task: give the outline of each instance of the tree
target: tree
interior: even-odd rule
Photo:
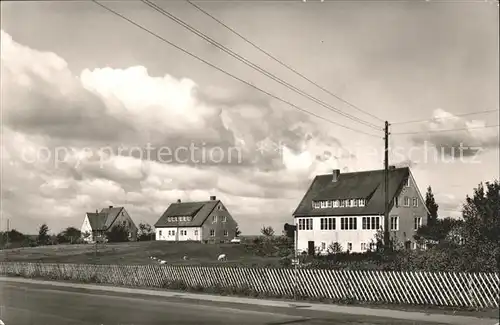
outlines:
[[[240,232],[238,225],[236,228],[235,237],[239,237],[241,234],[241,230]]]
[[[463,221],[458,219],[449,218],[439,219],[435,220],[432,224],[428,224],[423,226],[418,229],[414,238],[417,240],[422,240],[422,239],[436,243],[440,243],[447,239],[450,233],[454,230],[459,228],[463,225]]]
[[[146,223],[140,223],[139,225],[138,238],[137,236],[138,241],[150,241],[155,239],[155,233],[151,226],[152,225],[150,225]]]
[[[286,222],[284,226],[284,230],[283,232],[286,237],[294,239],[295,237],[296,226],[295,225],[291,225],[287,223]]]
[[[129,229],[123,225],[119,224],[121,225],[116,225],[111,228],[107,233],[106,231],[106,238],[107,238],[109,242],[125,242],[129,241]]]
[[[425,204],[429,212],[427,216],[427,223],[428,225],[432,225],[437,221],[438,217],[438,210],[439,206],[436,202],[432,190],[431,186],[428,186],[426,194]]]
[[[500,184],[497,179],[493,182],[486,182],[486,191],[482,182],[474,191],[473,197],[466,196],[466,201],[463,207],[463,213],[464,225],[461,229],[461,235],[465,242],[465,247],[469,252],[470,258],[474,258],[480,268],[486,272],[488,270],[493,271],[498,270],[498,263],[500,262],[498,254],[500,253],[498,242],[500,235]]]
[[[38,236],[37,240],[38,240],[39,245],[47,245],[49,242],[50,236],[48,235],[49,229],[47,225],[46,224],[42,224],[39,229]]]
[[[57,242],[60,243],[72,243],[70,244],[77,242],[79,238],[80,239],[82,235],[80,230],[74,227],[69,227],[57,234]]]
[[[271,237],[274,236],[275,233],[273,228],[270,226],[263,226],[261,230],[261,234],[267,237]]]

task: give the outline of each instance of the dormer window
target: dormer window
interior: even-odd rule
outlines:
[[[364,207],[366,202],[366,200],[364,199],[358,199],[358,206],[360,207]]]
[[[340,204],[339,200],[334,200],[333,203],[333,207],[337,208],[338,206],[339,208]]]
[[[334,201],[331,200],[327,201],[327,206],[328,208],[332,208],[333,206],[333,202]]]
[[[325,201],[321,201],[321,208],[326,208],[327,206],[327,202]]]

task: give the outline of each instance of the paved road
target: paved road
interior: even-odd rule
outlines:
[[[303,311],[290,308],[266,308],[243,305],[202,302],[172,298],[140,296],[126,296],[115,293],[102,292],[80,289],[58,288],[35,284],[0,282],[0,319],[7,325],[97,325],[173,325],[186,324],[201,325],[206,324],[237,325],[283,325],[287,324],[310,325],[343,324],[355,325],[388,324],[399,325],[432,324],[347,315]]]

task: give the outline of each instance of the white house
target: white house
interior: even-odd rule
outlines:
[[[179,200],[175,203],[171,204],[155,224],[156,240],[169,241],[189,241],[212,242],[228,242],[236,236],[237,224],[222,202],[217,200],[215,196],[211,196],[209,201],[195,202],[182,202]]]
[[[314,252],[327,253],[332,244],[337,243],[344,251],[363,252],[374,248],[376,232],[383,230],[385,205],[384,184],[384,170],[376,170],[341,174],[339,170],[334,170],[332,174],[316,176],[299,205],[293,214],[297,228],[296,239],[296,249],[300,252],[306,251],[310,254]],[[416,242],[413,237],[417,229],[426,223],[428,212],[423,198],[409,168],[396,168],[391,166],[389,172],[389,203],[390,235],[408,248],[414,247]]]
[[[99,212],[97,209],[95,213],[87,212],[86,214],[80,230],[85,241],[90,242],[95,241],[98,237],[103,237],[106,232],[116,225],[121,225],[127,228],[129,232],[129,240],[136,240],[138,229],[130,216],[124,207],[117,207],[109,206],[108,208],[104,208]]]

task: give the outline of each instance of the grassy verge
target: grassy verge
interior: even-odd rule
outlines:
[[[211,287],[195,286],[189,285],[183,281],[166,281],[159,287],[133,286],[122,284],[116,284],[102,283],[95,277],[79,280],[72,279],[66,276],[43,276],[35,274],[29,277],[25,277],[21,275],[6,275],[12,277],[19,277],[37,280],[44,280],[55,281],[79,284],[95,284],[106,287],[123,287],[137,289],[143,289],[155,291],[167,290],[182,293],[193,293],[223,296],[227,296],[286,301],[292,303],[316,303],[342,305],[356,306],[361,307],[386,309],[411,312],[421,312],[431,314],[440,314],[462,316],[467,316],[498,319],[499,309],[466,308],[462,307],[436,306],[415,305],[381,302],[380,303],[359,301],[353,298],[334,299],[310,297],[306,296],[289,294],[290,295],[279,295],[272,293],[264,293],[256,291],[252,288],[243,286],[235,287],[229,287],[215,286]]]

